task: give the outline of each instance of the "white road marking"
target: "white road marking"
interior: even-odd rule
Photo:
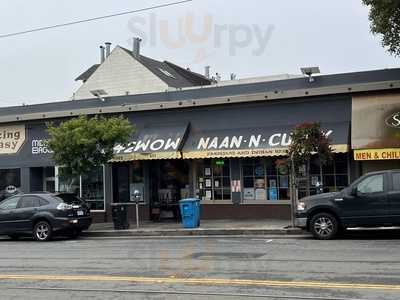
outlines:
[[[252,241],[261,241],[266,243],[270,243],[274,240],[270,239],[266,240],[267,239],[252,239]]]

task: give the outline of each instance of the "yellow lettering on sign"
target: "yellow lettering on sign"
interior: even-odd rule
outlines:
[[[372,149],[354,150],[354,159],[357,160],[392,160],[399,159],[400,161],[400,148],[387,148],[385,149]]]

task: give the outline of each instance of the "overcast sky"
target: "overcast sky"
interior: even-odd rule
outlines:
[[[87,68],[99,61],[99,45],[107,41],[131,48],[131,38],[136,35],[143,36],[142,54],[161,60],[168,60],[202,73],[205,65],[210,65],[212,73],[219,72],[224,80],[233,72],[239,78],[286,73],[298,74],[301,66],[319,66],[323,74],[399,67],[400,58],[390,57],[381,46],[379,37],[374,37],[369,31],[368,9],[361,4],[361,0],[342,0],[330,1],[256,0],[238,1],[216,0],[194,0],[186,4],[125,16],[24,35],[0,39],[0,106],[6,106],[68,100],[80,84],[73,80]],[[171,0],[136,1],[128,0],[71,0],[65,1],[43,0],[1,0],[0,5],[0,35],[23,30],[152,6],[175,1]]]

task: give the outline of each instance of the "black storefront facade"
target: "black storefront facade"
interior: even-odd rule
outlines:
[[[336,97],[288,100],[268,103],[249,103],[221,106],[146,112],[133,112],[124,114],[135,125],[136,131],[131,143],[125,147],[116,145],[113,162],[79,178],[63,178],[59,176],[59,169],[51,159],[51,151],[43,144],[47,136],[45,122],[37,120],[30,122],[7,124],[6,132],[24,132],[25,139],[17,153],[0,155],[1,172],[4,176],[3,188],[14,186],[26,192],[43,191],[73,191],[88,201],[99,221],[109,220],[110,203],[129,202],[134,190],[140,190],[142,195],[141,213],[143,218],[157,220],[176,216],[178,199],[196,196],[202,200],[202,218],[262,218],[267,217],[286,218],[289,214],[289,176],[276,168],[276,161],[285,156],[286,149],[290,142],[290,131],[297,124],[308,121],[319,121],[331,138],[336,152],[336,165],[340,160],[340,165],[332,166],[323,173],[329,190],[341,189],[349,183],[348,151],[351,109],[351,98],[347,96]],[[312,177],[312,184],[320,181],[317,167]],[[341,111],[340,118],[325,111]]]
[[[276,168],[276,161],[284,157],[290,141],[290,132],[296,124],[312,120],[320,122],[332,139],[336,154],[336,168],[333,164],[323,171],[328,190],[337,190],[349,184],[349,161],[348,152],[351,111],[351,98],[347,96],[281,101],[274,103],[258,103],[189,109],[140,114],[131,114],[127,116],[136,124],[139,136],[126,147],[116,147],[116,155],[113,162],[114,188],[113,200],[118,201],[128,201],[130,192],[136,189],[142,190],[144,201],[149,204],[149,218],[157,218],[159,205],[163,210],[167,210],[168,203],[174,204],[179,199],[193,196],[202,200],[202,218],[219,218],[223,219],[238,218],[288,217],[290,206],[289,175]],[[314,186],[319,180],[319,170],[315,164],[315,172],[311,175]],[[324,112],[325,108],[328,111],[342,111],[341,117]]]
[[[342,84],[343,76],[336,77],[322,76],[327,78],[311,88],[304,78],[226,88],[218,87],[176,92],[116,97],[103,102],[96,99],[45,104],[24,108],[7,108],[0,112],[0,190],[11,191],[15,188],[28,192],[43,190],[52,191],[74,191],[88,201],[97,222],[111,221],[111,203],[129,202],[134,190],[140,190],[142,195],[140,211],[142,219],[157,220],[176,216],[177,200],[188,197],[201,198],[202,218],[226,219],[261,218],[288,218],[290,214],[289,177],[285,171],[277,167],[277,161],[285,157],[287,148],[290,143],[290,133],[295,125],[305,122],[320,122],[332,142],[335,153],[335,160],[324,168],[322,180],[327,191],[336,191],[346,186],[359,175],[350,146],[351,142],[352,94],[347,87],[338,89],[335,80]],[[48,137],[45,122],[63,120],[79,114],[123,114],[135,125],[136,131],[129,145],[125,147],[116,145],[114,159],[108,164],[78,178],[62,178],[51,157],[51,151],[42,143]],[[365,87],[368,80],[373,81],[375,90],[388,88],[386,82],[377,88],[376,79],[361,74],[355,83],[353,74],[348,80],[354,90],[359,84]],[[311,163],[311,193],[315,193],[318,184],[321,180],[318,163]],[[398,73],[390,73],[385,76],[399,78]],[[306,193],[304,187],[299,188],[300,197]],[[134,218],[133,204],[129,215]]]

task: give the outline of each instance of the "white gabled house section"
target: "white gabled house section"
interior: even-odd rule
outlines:
[[[107,96],[117,96],[131,94],[138,94],[164,91],[168,89],[168,85],[154,74],[141,63],[119,46],[117,46],[106,59],[88,79],[87,81],[83,83],[75,93],[73,98],[76,100],[94,98],[90,91],[97,90],[104,90],[107,94]]]

